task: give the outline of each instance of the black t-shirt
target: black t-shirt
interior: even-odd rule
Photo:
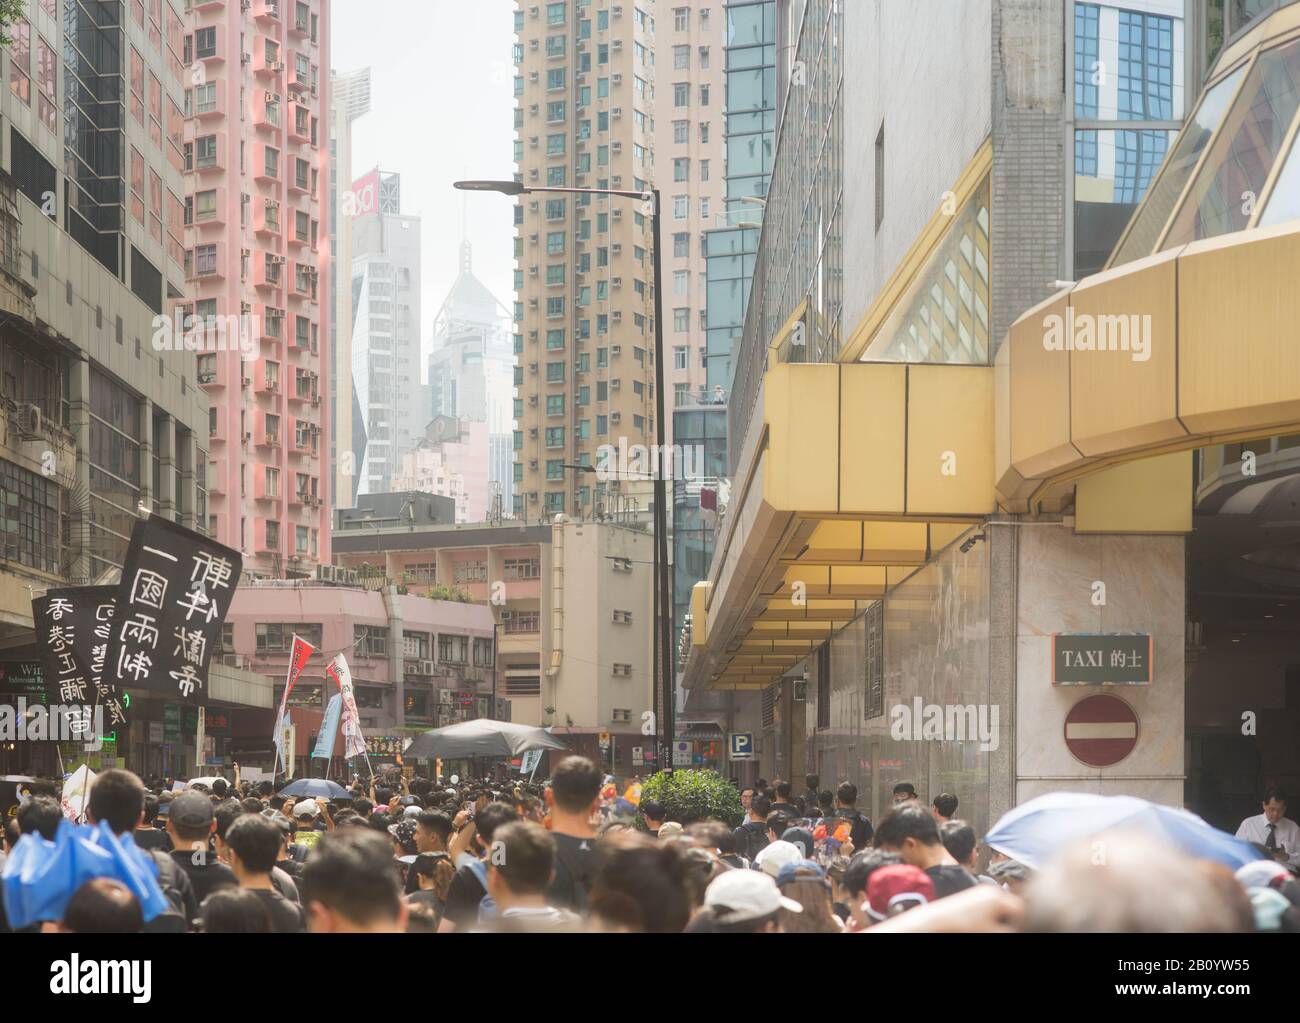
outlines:
[[[479,905],[486,891],[471,868],[467,866],[457,870],[449,886],[444,913],[444,918],[455,924],[458,931],[467,931],[477,926]]]
[[[974,886],[978,883],[972,875],[959,865],[947,864],[928,868],[925,872],[933,881],[937,898],[945,897]]]
[[[173,861],[189,878],[194,891],[195,901],[200,904],[211,892],[224,887],[238,887],[238,881],[232,869],[219,861],[211,851],[199,850],[202,856],[197,853],[184,850],[176,850],[170,854]]]
[[[556,849],[554,868],[555,875],[547,891],[547,904],[553,907],[585,912],[595,871],[595,838],[579,837],[553,833]]]
[[[852,822],[850,839],[856,851],[864,850],[870,845],[874,834],[874,829],[869,819],[855,809],[842,808],[836,811],[835,816]]]
[[[273,933],[302,933],[305,929],[305,919],[300,907],[273,890],[253,889],[255,895],[261,900],[268,910],[272,923]]]
[[[132,837],[138,848],[149,850],[170,851],[170,841],[166,832],[153,827],[138,829],[132,832]]]

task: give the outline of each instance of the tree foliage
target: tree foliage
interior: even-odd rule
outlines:
[[[721,820],[733,829],[741,823],[743,814],[739,791],[728,781],[713,771],[680,769],[670,772],[658,772],[644,783],[640,800],[655,800],[664,803],[668,819],[675,820],[685,825],[711,819]]]

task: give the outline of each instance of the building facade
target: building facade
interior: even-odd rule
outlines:
[[[423,438],[409,451],[402,455],[399,469],[393,480],[394,492],[418,491],[451,497],[455,503],[455,520],[459,523],[480,523],[488,520],[492,490],[489,479],[489,464],[483,455],[490,449],[486,423],[439,415],[428,424]]]
[[[330,462],[334,475],[333,491],[338,505],[347,505],[355,501],[359,467],[364,457],[364,427],[354,421],[355,400],[351,371],[351,341],[353,322],[351,277],[352,257],[351,219],[356,213],[356,195],[345,186],[353,180],[352,155],[352,123],[370,111],[370,68],[347,72],[330,71],[332,95],[330,133],[329,229],[331,262],[330,289],[331,318],[330,323]]]
[[[565,466],[597,464],[597,448],[626,438],[629,445],[651,443],[655,433],[651,220],[642,202],[631,198],[540,193],[522,195],[516,209],[515,384],[519,397],[514,434],[514,515],[532,521],[558,512],[588,517],[604,506],[618,480],[593,482]],[[642,191],[655,181],[655,89],[655,17],[641,6],[597,0],[589,4],[560,0],[543,4],[520,3],[515,12],[515,178],[528,187],[612,188]]]
[[[358,493],[381,493],[390,490],[402,457],[419,442],[428,419],[428,403],[421,380],[420,283],[421,219],[401,213],[399,175],[374,171],[353,184],[357,210],[351,226],[353,327],[351,340],[352,384],[365,429],[365,453],[355,452],[359,471]]]
[[[194,4],[186,25],[184,59],[190,70],[185,127],[185,248],[187,295],[168,304],[177,323],[198,339],[198,378],[210,401],[208,530],[220,541],[244,553],[246,571],[264,577],[310,577],[318,564],[329,562],[329,360],[321,341],[329,338],[330,306],[320,281],[329,281],[330,258],[327,243],[328,132],[330,121],[328,3],[322,0],[256,0],[246,4]]]
[[[1248,813],[1264,780],[1295,778],[1293,670],[1269,640],[1297,587],[1285,578],[1244,573],[1220,550],[1230,524],[1209,517],[1226,503],[1261,523],[1285,490],[1288,440],[1260,405],[1279,399],[1221,379],[1242,356],[1232,321],[1255,323],[1249,349],[1280,373],[1287,360],[1267,265],[1295,246],[1290,148],[1297,108],[1288,48],[1300,5],[972,2],[961,6],[809,3],[799,11],[754,286],[729,404],[733,492],[747,495],[724,516],[708,578],[695,587],[685,685],[728,696],[728,726],[756,732],[759,774],[854,780],[872,817],[888,812],[892,784],[911,780],[925,799],[948,790],[980,833],[1010,807],[1049,790],[1126,793],[1199,810],[1221,827]],[[1272,665],[1256,696],[1271,708],[1271,738],[1242,747],[1211,684],[1223,669],[1244,672],[1246,642]],[[1127,635],[1144,644],[1124,656],[1141,678],[1123,686],[1114,665],[1092,680],[1074,680],[1055,658],[1061,643],[1122,642]],[[1104,349],[1079,332],[1057,345],[1054,325],[1123,321],[1136,329]],[[1272,541],[1235,519],[1229,548],[1264,562]],[[1241,493],[1245,448],[1270,460],[1271,489]],[[1202,448],[1210,421],[1258,439],[1242,448]],[[1235,589],[1261,613],[1234,621],[1216,601]],[[1266,140],[1247,166],[1230,157],[1247,138]],[[787,152],[821,152],[827,162],[785,160]],[[1226,296],[1245,275],[1259,285]],[[1081,736],[1104,734],[1102,755]],[[937,730],[921,724],[938,707]],[[1226,199],[1248,191],[1258,204]]]
[[[460,273],[434,321],[433,348],[428,361],[428,381],[431,404],[429,414],[433,417],[453,417],[464,423],[482,423],[486,450],[481,456],[487,465],[486,490],[471,497],[489,512],[498,503],[503,514],[513,513],[514,461],[512,441],[515,412],[514,370],[516,365],[509,309],[499,302],[473,273],[472,249],[467,239],[461,245]],[[486,512],[471,521],[482,521]]]
[[[367,586],[390,582],[412,594],[449,595],[487,607],[496,620],[498,649],[497,695],[509,702],[512,721],[553,727],[574,747],[603,758],[607,769],[627,774],[648,769],[647,754],[653,756],[653,738],[642,734],[645,713],[651,709],[651,669],[652,537],[643,526],[561,519],[545,526],[506,522],[498,525],[397,524],[376,516],[371,525],[350,515],[340,520],[334,541],[339,571],[355,572]],[[612,742],[601,747],[601,734],[614,737]]]

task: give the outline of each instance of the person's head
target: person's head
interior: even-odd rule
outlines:
[[[1262,808],[1269,824],[1276,823],[1285,816],[1287,804],[1287,794],[1281,789],[1277,787],[1270,787],[1263,793]]]
[[[502,824],[495,830],[488,859],[488,892],[500,907],[506,908],[525,902],[534,902],[543,898],[554,873],[555,840],[542,826],[530,821],[516,820]]]
[[[494,838],[497,828],[503,825],[520,819],[518,812],[507,803],[499,801],[488,802],[477,814],[474,821],[476,832],[476,837],[481,853],[486,854]]]
[[[936,796],[932,803],[933,813],[937,821],[941,822],[949,820],[955,816],[958,805],[958,797],[946,792]]]
[[[914,800],[896,806],[881,822],[875,833],[875,843],[879,848],[898,853],[905,863],[924,868],[933,865],[935,852],[943,848],[941,843],[937,824],[932,815]]]
[[[867,914],[873,921],[881,921],[905,911],[923,906],[933,901],[936,896],[933,882],[929,875],[917,867],[907,864],[901,864],[882,867],[872,872],[867,885]]]
[[[59,929],[79,934],[113,934],[138,933],[143,930],[144,922],[141,906],[131,891],[122,882],[106,877],[100,877],[84,882],[69,899]]]
[[[773,877],[760,871],[750,870],[729,870],[720,874],[711,881],[704,895],[704,907],[709,916],[712,929],[722,933],[779,933],[781,929],[780,917],[782,909],[795,913],[803,912],[801,904],[782,895]]]
[[[771,811],[771,801],[767,796],[760,793],[755,793],[751,801],[749,809],[749,815],[752,820],[757,821],[765,821]]]
[[[212,793],[222,800],[229,794],[229,786],[226,780],[222,778],[216,778],[213,782],[211,788]]]
[[[34,796],[18,808],[15,819],[22,834],[37,834],[48,841],[54,840],[59,824],[63,817],[59,802],[50,796]]]
[[[401,932],[405,926],[405,909],[392,855],[392,845],[386,836],[367,828],[348,828],[323,834],[306,861],[302,876],[303,903],[308,915],[309,929],[314,932]]]
[[[820,780],[819,775],[815,774],[808,774],[805,778],[806,788],[811,791],[815,792],[819,790]]]
[[[692,910],[690,865],[685,847],[681,843],[657,844],[646,836],[630,832],[602,842],[600,864],[593,879],[589,903],[595,926],[603,931],[639,933],[679,933],[687,926]],[[718,836],[729,834],[724,827],[718,827]]]
[[[428,853],[446,850],[449,837],[452,831],[453,821],[446,813],[438,810],[425,810],[416,817],[416,842],[418,853]]]
[[[839,933],[841,929],[834,916],[830,883],[823,868],[815,862],[807,859],[783,867],[777,878],[778,887],[782,895],[800,904],[802,912],[793,912],[787,909],[781,910],[780,921],[783,932],[790,933]]]
[[[269,819],[260,814],[245,813],[233,822],[226,833],[225,840],[229,853],[231,867],[242,881],[263,875],[269,875],[281,851],[283,842],[281,829]]]
[[[753,786],[745,786],[740,791],[740,798],[743,809],[748,812],[751,806],[751,802],[755,792]]]
[[[4,820],[3,840],[5,853],[11,852],[21,836],[22,832],[15,818],[11,817]]]
[[[649,799],[643,799],[639,804],[638,808],[648,827],[653,830],[657,830],[665,820],[666,812],[664,805],[659,800]]]
[[[1203,862],[1191,858],[1169,845],[1142,834],[1114,832],[1103,839],[1104,856],[1098,856],[1099,839],[1091,838],[1069,846],[1050,860],[1024,886],[1026,912],[1023,930],[1036,933],[1240,933],[1253,929],[1253,916],[1243,887],[1221,883]]]
[[[144,819],[142,823],[145,826],[152,827],[157,817],[160,804],[158,796],[151,793],[146,792],[144,803]]]
[[[204,847],[215,826],[214,808],[209,798],[199,793],[188,791],[182,793],[171,801],[166,828],[175,849],[193,849],[196,845]]]
[[[857,787],[850,782],[845,781],[838,785],[835,798],[838,806],[846,808],[855,808],[858,795]]]
[[[851,914],[856,922],[865,927],[870,921],[864,906],[868,897],[867,892],[871,875],[882,867],[901,864],[903,859],[897,854],[878,848],[872,848],[854,853],[846,868],[841,881],[841,886],[847,895],[847,904]]]
[[[978,857],[977,837],[974,828],[967,822],[956,819],[949,819],[939,826],[940,839],[947,850],[958,864],[970,870],[974,871]]]
[[[263,807],[261,800],[253,797],[249,797],[242,800],[241,804],[247,812],[261,814]]]
[[[598,768],[590,759],[580,756],[570,756],[563,759],[554,769],[549,790],[549,800],[559,812],[583,817],[590,816],[597,804],[602,784],[602,775]]]
[[[272,783],[268,781],[262,781],[255,787],[254,791],[259,798],[265,801],[271,800],[274,795],[274,787]],[[280,805],[283,806],[283,798],[281,798]]]
[[[784,812],[778,811],[767,814],[766,822],[770,841],[780,840],[785,831],[790,828],[790,817]]]
[[[135,773],[120,769],[110,769],[99,774],[92,784],[87,805],[87,816],[93,822],[106,822],[115,835],[120,835],[134,830],[141,821],[144,811],[145,788]]]
[[[267,905],[250,889],[225,887],[212,892],[203,901],[200,907],[200,930],[205,933],[219,933],[240,934],[247,933],[270,934],[274,929]]]
[[[439,899],[445,899],[455,872],[455,868],[448,853],[441,852],[420,853],[409,868],[415,876],[420,890],[432,890]]]
[[[792,785],[787,781],[778,781],[775,786],[777,801],[783,803],[789,803],[792,791]]]
[[[277,794],[271,796],[268,800],[268,806],[271,810],[278,811],[282,811],[286,801],[286,797]]]
[[[914,785],[909,782],[902,782],[897,784],[893,787],[892,802],[896,806],[912,801],[916,801],[918,798]]]
[[[819,792],[817,798],[818,805],[824,816],[828,816],[834,807],[835,799],[834,793],[831,790],[827,789]]]

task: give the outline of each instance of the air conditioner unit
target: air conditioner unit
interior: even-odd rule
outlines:
[[[20,436],[26,439],[33,439],[39,436],[42,425],[42,414],[39,406],[29,403],[23,403],[18,405],[16,414],[17,426]]]
[[[534,328],[529,330],[528,334],[531,341],[537,341],[539,334],[538,330]]]
[[[279,101],[279,95],[266,90],[264,94],[264,101],[268,103],[277,102]]]
[[[532,374],[538,372],[538,362],[531,362],[529,365],[529,370]]]
[[[615,119],[620,119],[622,116],[622,107],[613,107],[611,110],[611,116]]]
[[[619,323],[622,319],[622,311],[616,310],[611,313],[611,318],[612,322]]]
[[[537,439],[539,431],[537,427],[533,427],[529,429],[530,439]]]
[[[285,68],[284,62],[276,61],[270,65],[272,72],[283,72]]]
[[[536,407],[538,404],[538,395],[529,395],[529,407]]]
[[[621,413],[617,411],[613,411],[610,415],[611,422],[616,423],[621,422]]]
[[[530,7],[529,12],[531,17],[535,18],[539,16],[539,8],[536,4]]]
[[[612,151],[615,153],[621,153],[622,149],[622,143],[619,141],[614,141],[611,146]]]
[[[530,41],[530,49],[535,50],[539,49],[539,40],[535,38]]]
[[[529,268],[529,276],[534,277],[538,276],[539,272],[539,269],[538,265],[531,265]]]
[[[529,239],[531,244],[538,244],[539,240],[539,236],[538,233],[531,233]]]
[[[611,10],[612,16],[616,18],[621,17],[623,13],[623,7],[620,5],[614,5]]]
[[[435,672],[435,663],[433,660],[423,659],[418,662],[419,666],[420,674],[427,675],[433,675]]]
[[[621,385],[621,378],[612,378],[609,383],[611,390],[616,390],[620,389]]]
[[[530,114],[534,116],[539,114],[539,104],[530,104]]]
[[[624,246],[620,243],[613,243],[611,246],[611,250],[612,254],[616,256],[621,254]]]
[[[611,286],[614,288],[621,288],[622,284],[622,280],[621,276],[616,276],[611,279]]]
[[[266,446],[271,447],[279,447],[279,439],[277,435],[273,434],[266,434]]]
[[[611,355],[616,356],[621,355],[621,345],[617,344],[611,346]]]
[[[538,469],[539,463],[538,459],[530,459],[529,464],[530,470],[534,471]],[[504,614],[508,616],[509,612],[506,612]]]
[[[620,51],[622,48],[622,40],[615,38],[611,44],[611,48],[615,51]]]
[[[253,434],[250,432],[245,432],[243,435],[243,440],[245,444],[251,443]]]
[[[612,211],[612,218],[617,221],[622,220],[622,210],[617,208]]]
[[[621,73],[615,73],[611,76],[612,78],[612,84],[616,86],[621,85],[623,77]]]
[[[535,83],[539,81],[539,72],[535,71],[531,71],[529,75],[529,81]]]
[[[538,136],[532,136],[529,140],[530,147],[537,147],[539,144],[539,140]]]
[[[238,669],[244,669],[246,664],[244,655],[237,653],[222,654],[221,663],[226,666]]]

